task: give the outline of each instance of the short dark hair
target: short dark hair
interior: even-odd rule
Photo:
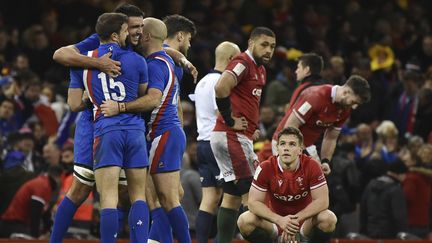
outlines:
[[[139,8],[136,6],[131,4],[125,3],[126,4],[122,4],[116,7],[113,12],[116,13],[120,13],[124,14],[128,17],[145,17],[145,13]]]
[[[275,33],[270,29],[266,27],[257,27],[253,29],[250,35],[250,39],[253,39],[260,36],[260,35],[264,35],[272,37],[276,38],[275,37]]]
[[[278,137],[278,143],[281,137],[281,136],[286,135],[294,135],[298,138],[299,144],[303,145],[303,135],[299,129],[295,127],[288,127],[279,132]]]
[[[184,32],[191,33],[192,37],[196,35],[196,28],[194,22],[187,18],[183,16],[176,14],[172,15],[169,15],[163,18],[163,22],[164,22],[167,28],[167,37],[169,38],[174,37],[177,33],[181,31]]]
[[[309,67],[311,76],[312,75],[319,75],[322,71],[324,66],[324,62],[322,57],[315,53],[307,53],[303,55],[297,60],[302,63],[304,68],[307,67]]]
[[[356,95],[360,97],[362,103],[370,102],[371,96],[370,86],[367,80],[362,77],[358,75],[353,75],[349,77],[350,78],[346,81],[346,85],[350,87]]]
[[[101,15],[100,15],[97,21],[95,29],[100,39],[100,40],[104,41],[109,40],[110,37],[112,33],[117,33],[118,35],[120,31],[123,24],[128,22],[128,18],[125,14],[119,13],[105,13]]]

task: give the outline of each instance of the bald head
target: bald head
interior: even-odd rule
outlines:
[[[149,33],[152,37],[152,38],[161,40],[162,41],[166,39],[167,35],[167,30],[166,26],[163,21],[160,20],[155,18],[150,17],[143,19],[143,25],[144,23],[143,29],[143,33],[145,34]]]
[[[237,55],[241,52],[240,51],[239,47],[235,44],[231,42],[226,41],[221,43],[216,47],[215,52],[216,66],[220,66],[220,68],[225,69],[226,66],[229,62],[231,60]]]

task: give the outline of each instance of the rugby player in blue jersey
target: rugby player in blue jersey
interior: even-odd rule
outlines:
[[[71,82],[68,99],[72,110],[78,110],[85,107],[83,101],[79,102],[83,94],[84,86],[93,105],[94,129],[94,143],[93,147],[95,179],[100,198],[101,208],[101,222],[100,229],[102,242],[115,242],[117,234],[118,222],[117,204],[118,200],[118,188],[119,176],[121,168],[125,169],[131,206],[129,216],[130,236],[131,242],[147,242],[148,234],[148,207],[145,201],[145,189],[148,161],[145,143],[145,130],[144,121],[139,113],[126,113],[111,117],[103,116],[99,107],[105,100],[131,101],[144,94],[147,87],[148,76],[146,63],[143,57],[132,51],[120,48],[126,46],[126,38],[128,34],[127,15],[115,13],[106,13],[99,17],[96,26],[96,31],[101,41],[99,48],[88,52],[86,56],[99,57],[111,51],[113,60],[122,62],[121,74],[114,79],[105,73],[94,69],[76,69],[71,72]]]

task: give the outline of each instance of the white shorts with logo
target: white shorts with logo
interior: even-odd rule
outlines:
[[[231,131],[227,132],[223,131],[213,131],[211,135],[210,142],[212,150],[220,170],[220,178],[223,178],[225,182],[253,177],[255,169],[258,164],[258,159],[253,149],[253,142],[247,136]]]

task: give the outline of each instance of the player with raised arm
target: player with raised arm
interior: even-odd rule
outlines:
[[[149,82],[147,94],[131,102],[116,102],[112,100],[106,102],[101,106],[102,112],[105,116],[112,116],[121,113],[152,111],[149,126],[148,140],[151,144],[150,155],[149,159],[151,164],[150,172],[153,180],[160,204],[167,214],[172,229],[180,243],[191,243],[189,232],[187,218],[183,209],[180,204],[179,193],[180,173],[181,163],[186,144],[186,137],[182,128],[178,114],[178,90],[179,84],[174,72],[174,62],[166,53],[163,48],[163,42],[167,35],[167,30],[165,24],[160,20],[153,18],[146,18],[144,21],[144,32],[142,38],[142,46],[148,62],[149,74]],[[164,234],[171,234],[167,228]]]
[[[72,110],[81,110],[85,105],[81,100],[84,86],[93,105],[94,129],[94,165],[96,186],[100,195],[101,211],[101,242],[115,242],[118,226],[118,215],[117,211],[119,174],[121,167],[125,169],[131,206],[129,215],[130,237],[132,242],[147,242],[148,234],[148,209],[145,199],[145,189],[148,161],[145,143],[145,130],[144,121],[139,113],[122,114],[112,117],[106,117],[101,114],[100,106],[105,100],[128,101],[133,100],[145,92],[148,79],[146,61],[136,53],[120,48],[126,46],[126,39],[128,35],[127,15],[115,13],[106,13],[99,17],[96,26],[96,31],[101,40],[101,44],[98,49],[87,52],[87,56],[99,57],[111,51],[113,59],[124,63],[121,69],[121,73],[115,80],[105,73],[92,69],[77,69],[71,72],[71,85],[68,94]]]
[[[94,183],[93,160],[93,119],[92,104],[90,107],[82,110],[77,121],[74,139],[76,141],[74,145],[74,178],[71,187],[57,209],[50,238],[50,243],[58,243],[62,241],[78,208],[86,199],[92,190]],[[98,58],[90,57],[84,54],[99,47],[100,43],[96,33],[90,37],[74,45],[60,48],[54,55],[54,59],[64,65],[73,67],[96,68],[106,73],[112,73],[111,68],[106,66],[112,64],[120,62],[108,58],[113,54],[110,52]],[[117,13],[122,13],[128,16],[128,26],[129,38],[127,38],[129,48],[138,44],[139,37],[142,33],[142,24],[144,13],[134,5],[124,4],[113,10]],[[124,188],[126,185],[126,178],[122,169],[119,185],[122,195],[128,191]],[[121,206],[124,202],[120,202],[119,213],[119,223],[123,223],[122,216],[126,213]],[[74,100],[68,99],[69,106],[76,108],[80,103],[81,99],[77,99],[78,104],[71,104]],[[92,66],[92,63],[99,64],[103,66]],[[81,111],[78,109],[72,111]],[[114,64],[112,68],[116,68]]]
[[[250,242],[270,242],[278,237],[284,242],[291,242],[296,240],[296,234],[300,234],[300,242],[318,242],[323,243],[329,240],[336,226],[337,219],[334,213],[327,209],[329,204],[328,189],[324,175],[319,165],[312,157],[302,154],[303,148],[303,137],[299,129],[292,127],[287,127],[278,134],[277,155],[263,162],[257,167],[249,194],[249,211],[241,214],[238,220],[238,224],[241,234]],[[269,196],[268,203],[265,196]]]
[[[323,165],[323,170],[326,175],[330,173],[330,164],[341,128],[351,113],[357,106],[369,101],[371,96],[369,83],[365,79],[357,75],[352,75],[343,86],[335,85],[322,85],[310,87],[304,90],[298,96],[294,103],[291,105],[284,118],[279,124],[272,141],[273,151],[276,151],[275,146],[277,143],[275,137],[282,129],[290,126],[299,128],[304,137],[304,144],[308,153],[318,161],[321,161]],[[324,133],[321,149],[321,154],[319,157],[314,144],[318,139]]]
[[[253,150],[253,140],[259,137],[258,128],[259,108],[262,90],[266,82],[266,71],[264,65],[269,62],[272,57],[276,43],[274,32],[266,27],[257,27],[252,30],[248,43],[248,49],[239,55],[230,62],[215,86],[216,102],[220,114],[217,119],[215,127],[210,139],[211,148],[215,157],[223,179],[223,198],[217,219],[218,228],[217,243],[231,243],[236,224],[238,210],[242,203],[247,206],[247,196],[257,162],[257,157]]]
[[[215,92],[214,88],[222,73],[230,61],[241,53],[239,48],[236,44],[226,41],[219,44],[215,50],[215,65],[213,70],[211,71],[198,82],[193,97],[195,104],[198,135],[197,140],[198,140],[197,151],[198,167],[201,178],[202,194],[202,198],[196,220],[196,239],[198,243],[207,243],[214,216],[217,211],[218,205],[222,195],[221,181],[219,178],[220,171],[210,146],[210,139],[211,133],[216,123],[218,112],[215,97]]]

